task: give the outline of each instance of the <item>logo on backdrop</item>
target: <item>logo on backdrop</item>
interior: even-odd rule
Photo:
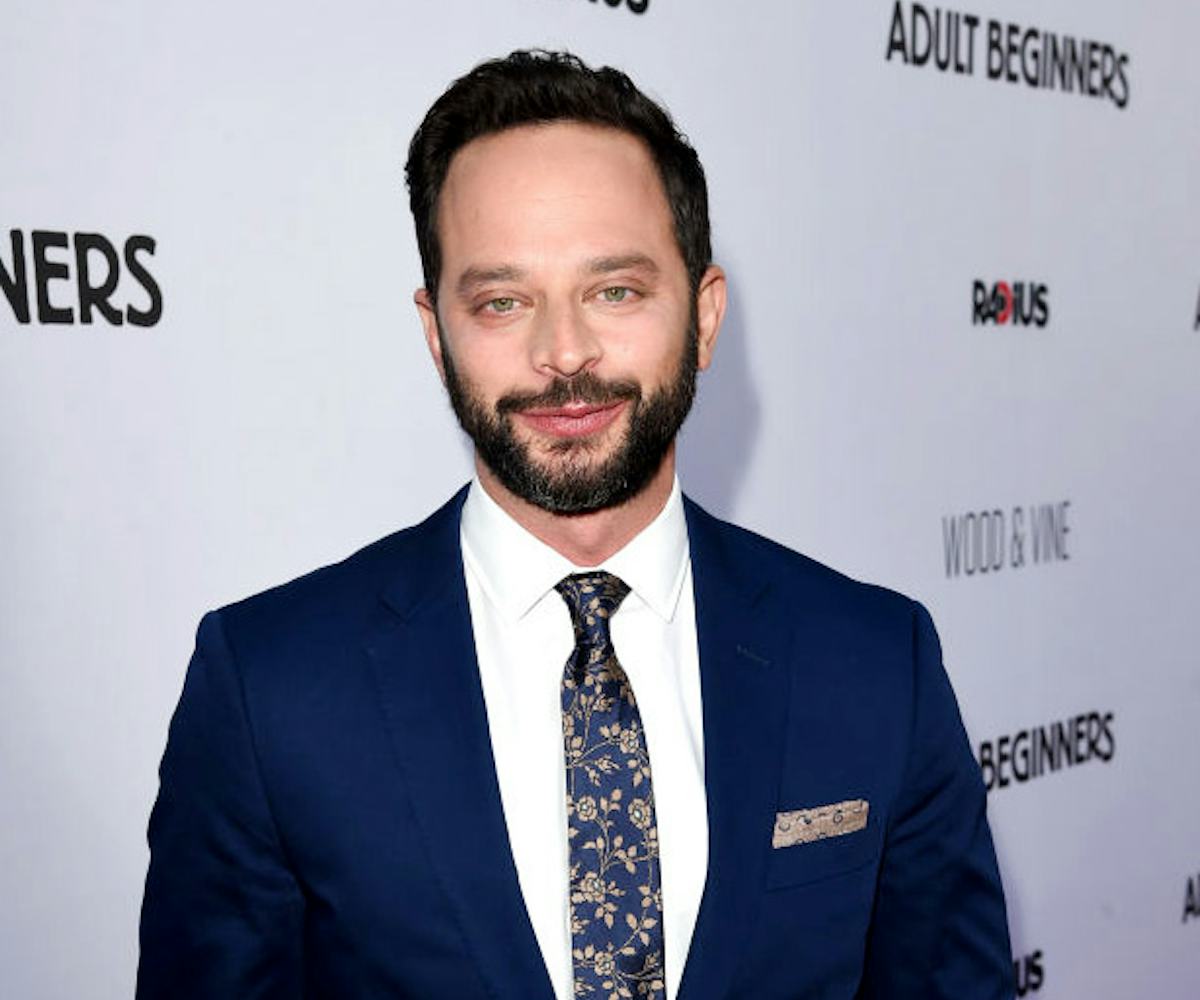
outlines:
[[[978,759],[987,791],[1005,788],[1014,783],[1019,784],[1057,772],[1064,767],[1073,767],[1092,761],[1110,762],[1115,754],[1114,713],[1091,711],[1063,720],[1031,728],[980,743]]]
[[[160,286],[150,272],[147,258],[154,254],[157,242],[148,235],[133,235],[124,240],[120,252],[112,240],[98,233],[33,230],[27,235],[18,228],[9,232],[11,253],[6,263],[0,250],[0,286],[17,323],[28,324],[35,319],[38,324],[94,324],[97,315],[111,325],[153,326],[161,319],[163,302]],[[140,289],[135,298],[145,301],[140,304],[117,292],[124,271]]]
[[[1017,997],[1023,997],[1039,991],[1044,983],[1043,953],[1040,949],[1021,957],[1014,958],[1013,963]]]
[[[1200,874],[1188,877],[1185,893],[1182,922],[1186,923],[1190,920],[1200,918]]]
[[[649,5],[650,0],[603,0],[604,5],[613,8],[620,7],[623,3],[629,11],[635,14],[641,14],[645,13]],[[598,5],[598,0],[590,0],[591,4]]]
[[[1012,282],[1000,281],[990,284],[976,279],[972,285],[973,325],[985,324],[1044,327],[1049,319],[1049,291],[1046,284],[1034,282],[1016,281]]]
[[[1124,108],[1129,101],[1128,55],[1109,44],[991,19],[983,22],[978,15],[896,0],[892,13],[885,59],[917,67],[931,66],[962,75],[974,75],[979,66],[989,79],[1024,84],[1035,89],[1073,93],[1111,100],[1116,107]]]
[[[948,578],[993,574],[1008,568],[1019,569],[1029,566],[1068,561],[1070,557],[1068,547],[1070,499],[1055,502],[1013,507],[1008,511],[998,508],[943,515],[942,520],[943,548],[945,570]]]

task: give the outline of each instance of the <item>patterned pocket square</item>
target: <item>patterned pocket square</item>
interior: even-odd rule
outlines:
[[[777,813],[772,840],[772,847],[778,849],[844,835],[862,830],[866,827],[869,813],[869,802],[857,798],[814,808]]]

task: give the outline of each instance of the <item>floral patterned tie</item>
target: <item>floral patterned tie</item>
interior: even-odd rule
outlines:
[[[648,751],[632,687],[614,652],[608,623],[630,588],[613,574],[598,572],[568,576],[556,586],[570,609],[576,645],[564,669],[562,696],[570,870],[569,904],[575,996],[607,1000],[640,997],[665,1000],[662,911],[657,832]]]

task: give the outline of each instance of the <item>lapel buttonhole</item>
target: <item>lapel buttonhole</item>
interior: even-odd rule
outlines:
[[[738,643],[736,650],[739,655],[763,667],[770,666],[770,661],[751,650],[739,644]]]

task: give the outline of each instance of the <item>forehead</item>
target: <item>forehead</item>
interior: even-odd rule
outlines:
[[[555,123],[514,128],[469,142],[453,157],[438,203],[438,230],[446,268],[505,262],[526,266],[617,252],[641,252],[656,258],[675,256],[683,264],[675,244],[671,213],[656,165],[643,141],[618,129],[574,123]]]

